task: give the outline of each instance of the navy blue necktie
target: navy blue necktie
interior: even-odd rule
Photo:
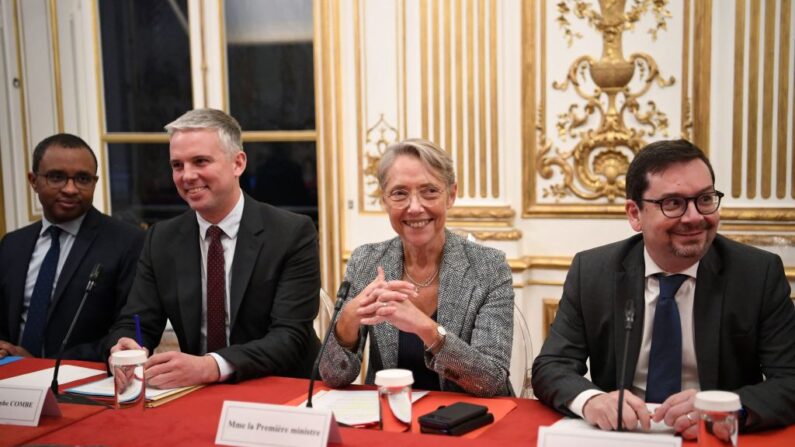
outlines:
[[[52,295],[60,252],[60,243],[59,239],[62,229],[52,224],[48,230],[51,241],[51,245],[42,262],[32,294],[25,324],[25,328],[20,345],[32,355],[39,358],[42,354],[42,350],[48,310]]]
[[[646,393],[646,402],[661,403],[671,395],[681,391],[682,357],[682,346],[681,325],[679,312],[675,297],[677,291],[688,276],[680,274],[667,276],[659,275],[660,293],[656,307],[653,325],[652,341],[649,359]]]

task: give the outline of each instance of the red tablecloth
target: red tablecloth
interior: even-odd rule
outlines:
[[[41,416],[38,427],[0,425],[0,446],[24,444],[34,439],[72,424],[104,410],[102,407],[70,404],[59,404],[62,413],[62,417],[46,416]],[[49,368],[54,365],[54,361],[47,359],[23,359],[4,365],[0,367],[0,379],[12,377]],[[69,361],[68,364],[92,368],[101,369],[102,365],[96,363],[86,362]],[[68,384],[59,384],[59,390],[65,389],[66,385],[71,386],[87,381],[96,380],[96,377]],[[98,370],[98,374],[105,373],[104,369]]]
[[[132,409],[100,411],[68,425],[63,424],[46,434],[27,440],[39,444],[100,444],[112,446],[165,445],[172,447],[183,445],[213,445],[223,401],[228,400],[282,404],[289,402],[306,393],[307,380],[271,377],[232,385],[218,384],[206,387],[162,406],[141,411]],[[510,445],[536,446],[538,427],[551,424],[560,419],[560,415],[534,400],[515,399],[517,407],[475,439],[406,433],[391,433],[370,429],[341,428],[343,445],[370,447],[377,445],[408,446],[475,446]],[[795,445],[795,426],[786,429],[741,436],[740,441],[743,447],[778,445]],[[0,443],[6,444],[6,436],[21,427],[0,426]],[[17,374],[10,374],[0,367],[0,378]],[[28,371],[36,370],[35,365],[25,366]]]

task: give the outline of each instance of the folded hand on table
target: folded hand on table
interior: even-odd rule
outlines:
[[[664,421],[666,425],[673,427],[675,432],[680,434],[685,439],[696,439],[698,432],[698,416],[694,409],[694,401],[697,391],[693,389],[688,389],[672,395],[667,398],[660,406],[655,409],[652,419],[656,422]]]
[[[616,430],[618,426],[618,391],[614,391],[609,393],[599,394],[592,397],[586,402],[583,408],[583,416],[586,421],[604,430]],[[637,429],[639,424],[642,431],[649,431],[651,416],[644,401],[630,392],[625,390],[624,397],[622,415],[623,425],[627,430],[633,431]]]

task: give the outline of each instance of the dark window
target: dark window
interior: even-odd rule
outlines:
[[[312,0],[225,0],[225,25],[227,44],[228,86],[231,113],[245,130],[306,130],[315,128],[312,25]]]
[[[111,202],[114,216],[138,225],[150,225],[158,221],[176,216],[189,208],[178,194],[173,183],[169,161],[168,144],[108,144]],[[317,205],[317,184],[315,154],[315,142],[298,142],[294,143],[246,143],[244,147],[248,161],[246,170],[241,177],[241,186],[244,191],[258,200],[298,213],[310,216],[317,225],[318,218]]]
[[[99,3],[106,118],[108,132],[161,132],[164,125],[192,108],[189,36],[187,21],[187,0],[166,1],[156,0],[103,0]]]

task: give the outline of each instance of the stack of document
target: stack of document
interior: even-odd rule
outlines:
[[[160,389],[147,386],[145,393],[147,407],[155,407],[175,399],[202,387],[202,385],[182,387],[175,388]],[[84,395],[89,397],[104,398],[113,398],[115,394],[113,377],[108,377],[103,379],[66,390],[68,393]],[[131,386],[122,396],[120,402],[129,402],[136,398],[136,386]]]

